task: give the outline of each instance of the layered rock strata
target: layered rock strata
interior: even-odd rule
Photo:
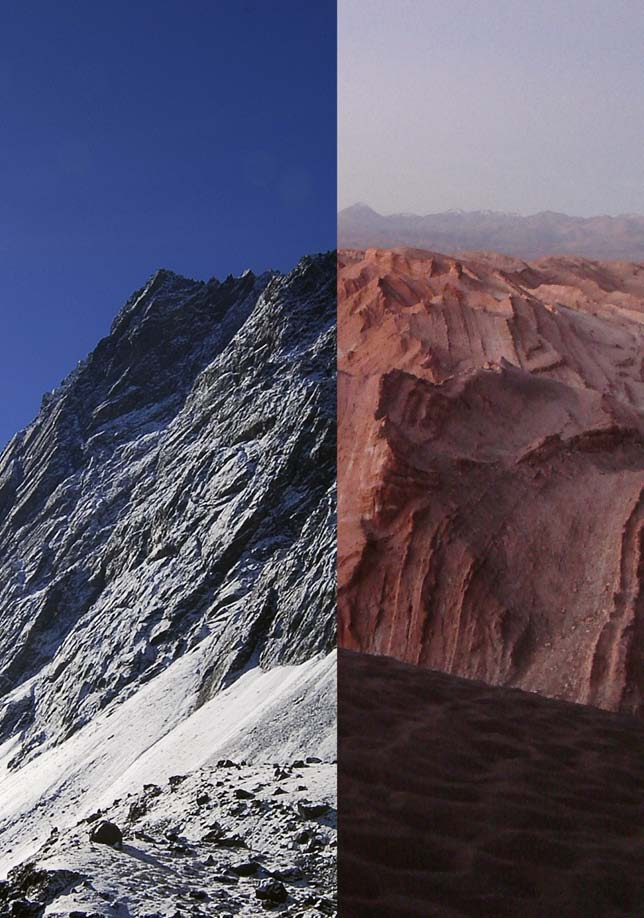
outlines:
[[[642,594],[644,506],[644,265],[555,258],[529,263],[499,255],[456,258],[417,250],[341,251],[339,258],[339,562],[340,639],[342,646],[607,708],[640,713],[643,693],[644,599]]]

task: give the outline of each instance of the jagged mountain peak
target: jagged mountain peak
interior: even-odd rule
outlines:
[[[302,661],[334,645],[333,561],[335,421],[335,256],[329,253],[304,257],[289,274],[248,272],[215,285],[159,270],[117,316],[110,333],[43,404],[38,417],[0,458],[0,740],[13,742],[12,769],[76,732],[98,712],[123,701],[188,653],[194,653],[194,690],[202,703],[251,667]]]
[[[342,213],[353,213],[358,214],[362,213],[366,214],[368,213],[375,214],[379,213],[375,209],[365,202],[359,201],[351,205],[349,205],[341,210]]]

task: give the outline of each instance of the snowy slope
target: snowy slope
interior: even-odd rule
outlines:
[[[335,757],[335,652],[295,666],[279,666],[266,671],[252,669],[200,708],[196,708],[198,662],[188,658],[179,660],[122,704],[114,703],[65,742],[13,771],[6,767],[13,755],[13,742],[6,742],[0,762],[0,864],[4,871],[30,856],[45,841],[53,827],[66,828],[98,809],[150,782],[165,783],[172,774],[186,773],[226,757],[263,763],[317,756],[330,763]]]

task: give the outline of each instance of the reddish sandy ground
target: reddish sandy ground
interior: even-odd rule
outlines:
[[[340,913],[344,918],[446,918],[606,918],[644,915],[644,724],[635,719],[511,689],[492,687],[380,657],[341,652],[339,697]]]

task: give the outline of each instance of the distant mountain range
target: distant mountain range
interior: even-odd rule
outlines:
[[[489,211],[466,212],[455,210],[425,215],[403,213],[383,215],[364,204],[356,204],[341,211],[338,216],[338,245],[344,248],[356,248],[408,246],[451,253],[469,251],[491,250],[530,259],[559,254],[576,255],[590,259],[644,261],[644,216],[635,213],[616,216],[575,217],[550,211],[524,216],[518,214]]]

